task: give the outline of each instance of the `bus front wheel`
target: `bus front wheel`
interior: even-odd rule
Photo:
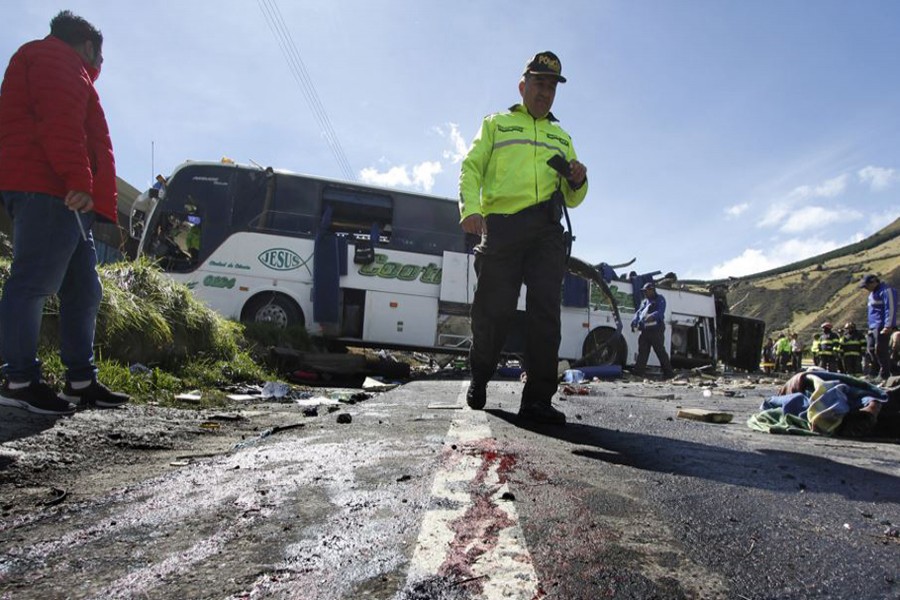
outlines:
[[[284,328],[298,324],[303,326],[304,320],[302,311],[295,301],[285,295],[276,293],[258,295],[249,301],[242,312],[242,321],[254,323],[269,323]]]

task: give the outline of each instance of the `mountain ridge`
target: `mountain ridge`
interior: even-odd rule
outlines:
[[[893,287],[900,288],[900,217],[887,226],[861,241],[791,264],[746,276],[704,281],[679,281],[681,285],[691,288],[725,287],[731,313],[760,319],[766,322],[767,336],[773,336],[782,331],[796,332],[806,347],[810,344],[813,334],[819,332],[823,322],[831,322],[836,331],[849,322],[855,323],[856,328],[865,332],[867,292],[859,288],[859,282],[865,274],[873,273]]]

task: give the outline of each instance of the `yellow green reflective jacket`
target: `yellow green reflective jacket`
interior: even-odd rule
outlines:
[[[568,162],[577,158],[570,136],[557,123],[552,114],[540,119],[534,119],[523,105],[517,103],[506,112],[486,116],[462,164],[459,184],[461,221],[472,214],[512,214],[548,199],[560,183],[567,207],[579,206],[587,194],[587,181],[575,191],[546,162],[555,154],[563,155]]]

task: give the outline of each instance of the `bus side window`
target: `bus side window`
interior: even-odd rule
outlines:
[[[235,209],[235,226],[253,230],[292,236],[310,237],[314,235],[316,228],[314,201],[315,194],[311,182],[301,177],[285,174],[276,174],[268,169],[264,174],[260,172],[256,180],[251,185],[253,190],[246,194],[251,203]]]
[[[330,208],[331,212],[330,222],[325,225],[335,233],[349,235],[360,238],[371,234],[373,226],[377,226],[380,233],[379,237],[386,239],[390,237],[393,214],[393,201],[391,197],[385,194],[379,194],[360,190],[329,187],[323,191],[322,215]],[[374,243],[379,240],[370,240]]]
[[[231,228],[236,231],[265,229],[269,217],[266,213],[268,209],[267,202],[271,202],[268,194],[277,184],[274,178],[270,178],[267,171],[241,171],[235,179],[232,205]]]

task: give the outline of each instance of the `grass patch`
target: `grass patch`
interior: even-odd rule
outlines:
[[[187,287],[169,279],[150,262],[141,260],[102,266],[98,269],[103,287],[104,294],[97,320],[94,352],[100,380],[112,389],[130,394],[137,402],[150,402],[166,406],[210,407],[223,405],[226,400],[225,388],[231,385],[276,380],[278,376],[265,368],[264,359],[270,345],[290,343],[296,348],[310,345],[305,330],[267,331],[266,327],[253,327],[246,338],[244,325],[223,318],[196,299]],[[45,304],[39,348],[45,379],[60,389],[65,378],[65,369],[59,357],[58,329],[59,307],[58,299],[52,295]],[[174,396],[192,390],[201,390],[203,401],[187,405],[176,400]],[[0,287],[9,276],[9,261],[0,260]]]

